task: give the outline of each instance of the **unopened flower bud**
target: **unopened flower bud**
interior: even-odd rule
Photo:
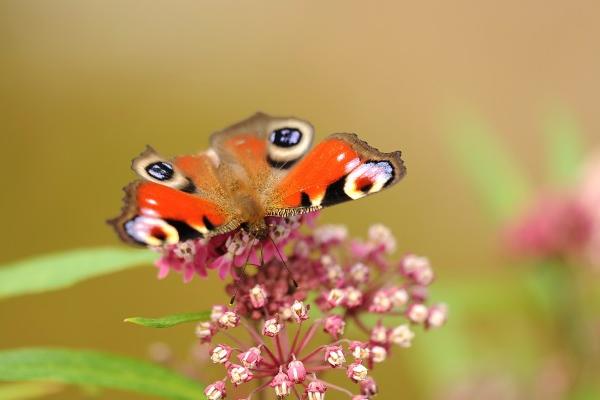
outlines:
[[[240,316],[236,313],[232,311],[228,311],[224,313],[223,313],[218,320],[218,323],[220,327],[225,329],[232,328],[233,328],[239,325],[240,320]]]
[[[376,325],[372,328],[370,336],[370,340],[375,343],[379,344],[383,344],[387,343],[388,337],[388,332],[386,327],[384,327],[380,320]]]
[[[320,381],[315,380],[309,383],[307,387],[306,392],[308,400],[324,400],[327,387]]]
[[[304,365],[302,361],[294,359],[288,365],[287,374],[290,380],[294,383],[300,383],[304,381],[306,377],[306,370]]]
[[[336,340],[343,335],[345,326],[345,322],[341,316],[337,315],[330,315],[325,319],[324,326],[324,331],[328,333]]]
[[[401,347],[406,348],[410,347],[412,343],[412,339],[413,339],[415,335],[407,324],[403,324],[396,327],[396,328],[392,329],[389,335],[389,341]]]
[[[211,352],[210,357],[212,362],[214,363],[218,363],[223,364],[229,361],[230,356],[232,351],[231,347],[223,344],[218,344]]]
[[[325,349],[325,359],[333,368],[339,367],[345,363],[345,358],[341,346],[334,345],[336,346],[327,346]]]
[[[409,297],[408,293],[405,289],[401,288],[396,288],[392,289],[390,294],[391,298],[391,301],[394,307],[401,307],[405,306],[408,302],[409,301]]]
[[[369,268],[364,264],[359,262],[353,265],[350,269],[350,275],[353,282],[358,283],[365,283],[368,281],[370,273]]]
[[[282,326],[279,322],[277,318],[272,318],[265,321],[262,332],[264,336],[273,337],[277,335],[278,335],[282,328]]]
[[[253,375],[251,371],[247,368],[241,365],[232,364],[229,365],[227,373],[230,380],[235,386],[238,386],[249,381],[253,379]]]
[[[389,228],[381,224],[374,224],[369,228],[368,233],[369,240],[373,245],[381,247],[385,252],[389,254],[395,251],[396,245],[396,241],[394,236]]]
[[[346,373],[351,380],[356,383],[362,381],[367,378],[368,371],[366,367],[362,365],[361,361],[356,361],[348,366]]]
[[[204,393],[208,400],[217,400],[224,399],[226,396],[225,381],[217,381],[205,387]]]
[[[258,284],[249,290],[249,296],[251,304],[255,308],[262,308],[266,303],[267,297],[267,293],[263,285]]]
[[[363,300],[363,293],[358,289],[353,287],[349,287],[345,289],[345,294],[343,302],[346,307],[350,308],[354,308],[358,307],[362,304]]]
[[[371,360],[376,363],[379,363],[384,362],[387,356],[387,351],[384,347],[377,345],[370,347],[370,352]]]
[[[420,257],[412,254],[404,257],[400,263],[400,269],[401,273],[414,282],[420,285],[427,286],[433,281],[434,275],[429,260],[425,257]]]
[[[228,311],[227,307],[223,305],[215,305],[212,307],[210,319],[214,322],[218,322],[218,321],[224,313]]]
[[[352,341],[349,346],[350,351],[351,351],[354,358],[357,359],[367,359],[369,358],[370,350],[367,344],[362,342],[356,341]]]
[[[274,388],[275,393],[278,398],[282,398],[287,396],[290,394],[293,383],[288,377],[287,374],[283,373],[281,369],[280,369],[279,373],[274,377],[270,384],[271,387]]]
[[[367,377],[367,378],[360,382],[360,386],[361,394],[369,398],[374,396],[378,393],[378,389],[377,385],[375,381],[372,377]]]
[[[427,318],[429,313],[427,308],[424,304],[416,303],[410,305],[407,311],[407,317],[411,322],[420,324],[425,322]]]
[[[238,355],[238,358],[243,365],[247,368],[252,369],[256,368],[257,366],[262,360],[260,348],[256,347],[252,347],[245,352]]]
[[[305,306],[303,302],[297,300],[296,299],[290,308],[292,314],[292,318],[297,322],[301,322],[308,319],[309,318],[308,314],[308,310],[309,310],[307,306]]]
[[[438,304],[430,307],[428,316],[425,324],[427,328],[437,328],[443,326],[447,319],[447,306],[444,304]]]
[[[388,290],[380,289],[374,294],[371,305],[369,307],[369,311],[376,313],[384,313],[389,312],[392,308],[393,304],[392,299]]]
[[[344,298],[345,294],[343,290],[338,288],[334,288],[329,291],[326,297],[327,301],[328,302],[330,306],[335,307],[339,305],[342,301]]]

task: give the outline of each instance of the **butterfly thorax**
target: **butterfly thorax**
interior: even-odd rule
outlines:
[[[268,234],[268,227],[265,221],[265,210],[255,192],[246,192],[242,190],[234,195],[234,203],[238,207],[240,215],[240,220],[244,222],[240,226],[254,237],[260,240],[266,238]]]

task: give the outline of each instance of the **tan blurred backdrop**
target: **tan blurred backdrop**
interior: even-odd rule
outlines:
[[[336,131],[355,131],[381,150],[403,150],[409,171],[406,180],[389,192],[322,212],[324,221],[348,224],[354,234],[362,234],[371,223],[383,221],[392,227],[399,238],[399,250],[426,254],[433,260],[442,282],[449,284],[478,275],[498,274],[499,279],[511,279],[513,273],[496,262],[495,231],[470,187],[447,153],[447,116],[464,107],[474,110],[490,122],[537,181],[541,181],[540,122],[545,112],[558,103],[572,111],[585,131],[587,144],[599,146],[600,62],[600,4],[596,1],[456,1],[452,2],[266,1],[4,1],[0,2],[0,136],[3,188],[0,196],[2,261],[81,246],[118,245],[117,238],[104,222],[121,208],[121,187],[133,178],[128,162],[148,144],[171,156],[206,148],[208,134],[259,110],[276,115],[297,115],[313,122],[319,138]],[[193,342],[193,332],[185,327],[155,331],[124,325],[122,318],[133,315],[159,315],[207,308],[212,302],[226,302],[218,281],[195,281],[185,286],[176,274],[160,282],[150,266],[84,283],[70,290],[0,302],[0,347],[54,345],[102,349],[145,358],[148,344],[159,339],[172,345],[182,357]],[[387,368],[375,371],[383,393],[380,399],[435,397],[437,392],[412,371],[411,365],[418,362],[409,350],[396,353]],[[441,330],[419,338],[415,346],[424,346],[445,332]],[[82,393],[74,388],[59,398],[78,398]],[[140,398],[111,391],[109,398]],[[499,338],[498,345],[511,346]]]

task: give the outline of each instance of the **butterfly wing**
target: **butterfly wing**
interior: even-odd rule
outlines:
[[[287,216],[311,211],[350,200],[355,200],[380,191],[396,183],[405,175],[406,171],[400,152],[384,153],[370,146],[355,135],[346,133],[331,135],[312,150],[283,178],[274,189],[267,208],[267,215]]]
[[[313,127],[307,122],[293,117],[272,117],[263,113],[258,113],[249,118],[212,135],[211,140],[211,147],[217,154],[221,162],[234,168],[249,181],[254,184],[256,190],[260,191],[274,181],[279,179],[303,157],[310,147],[313,139],[314,133]]]
[[[132,168],[142,179],[135,181],[125,188],[125,205],[120,216],[110,221],[122,239],[128,243],[151,246],[159,246],[165,244],[172,244],[190,239],[213,236],[236,228],[240,222],[231,204],[227,200],[226,190],[222,186],[218,177],[215,157],[208,152],[197,155],[177,157],[170,162],[158,154],[153,149],[149,148],[133,161]]]

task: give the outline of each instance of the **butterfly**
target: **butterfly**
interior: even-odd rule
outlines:
[[[386,154],[374,148],[351,133],[333,133],[310,151],[315,131],[310,123],[293,117],[272,117],[263,113],[257,113],[251,117],[212,135],[210,139],[210,148],[204,152],[167,159],[149,147],[132,161],[132,168],[140,177],[125,188],[124,206],[120,215],[110,221],[121,239],[128,243],[152,247],[174,244],[197,238],[209,238],[241,228],[259,240],[266,238],[269,230],[264,218],[271,216],[288,217],[310,212],[350,200],[355,200],[380,191],[397,183],[407,173],[399,150]]]

